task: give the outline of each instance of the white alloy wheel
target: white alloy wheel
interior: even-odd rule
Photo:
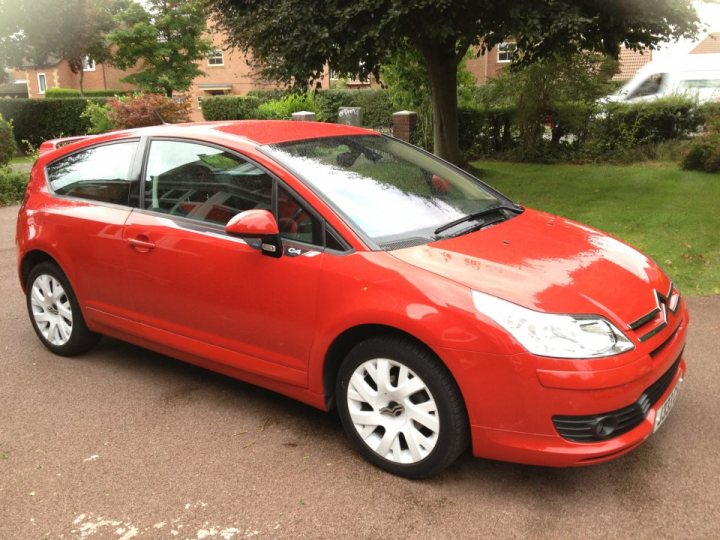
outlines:
[[[397,361],[384,358],[374,358],[361,363],[354,371],[349,382],[346,395],[349,415],[356,431],[365,444],[380,457],[399,464],[412,464],[420,462],[430,454],[437,444],[440,430],[440,419],[436,402],[426,383],[414,372],[405,365]]]
[[[73,326],[73,314],[70,299],[60,282],[54,276],[47,274],[39,274],[32,283],[30,298],[30,304],[35,325],[44,338],[51,344],[57,346],[64,346],[71,338]]]

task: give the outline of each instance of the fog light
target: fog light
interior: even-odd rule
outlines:
[[[596,438],[601,439],[606,439],[612,436],[618,426],[618,422],[615,416],[605,416],[597,419],[593,427],[593,432]]]

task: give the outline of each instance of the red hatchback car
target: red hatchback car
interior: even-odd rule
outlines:
[[[417,148],[369,130],[331,124],[249,121],[162,126],[107,134],[77,141],[44,153],[35,164],[17,224],[18,270],[32,324],[43,345],[60,355],[86,352],[103,335],[115,337],[273,390],[327,411],[336,407],[349,439],[368,460],[389,472],[412,478],[429,477],[452,463],[470,442],[475,456],[540,465],[571,466],[603,462],[632,450],[658,429],[673,406],[686,371],[683,352],[690,317],[677,289],[653,261],[620,241],[581,224],[519,206],[479,180]]]

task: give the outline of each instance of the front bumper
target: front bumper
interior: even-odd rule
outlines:
[[[450,350],[439,351],[455,375],[466,403],[471,425],[473,454],[478,457],[545,466],[579,466],[608,461],[635,449],[652,434],[657,412],[681,379],[685,379],[686,365],[682,354],[686,339],[689,317],[684,304],[674,327],[625,354],[605,359],[574,361],[538,357],[527,353],[512,355],[481,354]],[[666,373],[670,381],[663,383],[652,404],[648,404],[631,427],[620,434],[604,439],[589,438],[582,442],[574,441],[562,436],[553,422],[554,417],[589,417],[626,409],[642,401],[643,397]]]

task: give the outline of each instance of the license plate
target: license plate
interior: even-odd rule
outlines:
[[[656,413],[653,431],[654,434],[657,431],[667,418],[675,403],[683,382],[683,378],[680,378],[675,387],[663,404],[658,408]]]

